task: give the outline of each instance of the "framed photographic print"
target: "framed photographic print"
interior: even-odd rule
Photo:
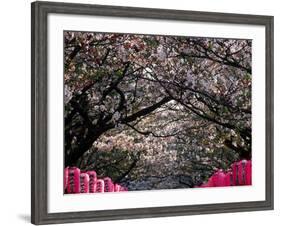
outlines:
[[[273,17],[269,16],[234,14],[158,9],[48,2],[33,2],[32,8],[32,224],[63,223],[215,213],[263,210],[273,209]]]

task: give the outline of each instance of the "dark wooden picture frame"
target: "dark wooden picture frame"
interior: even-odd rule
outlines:
[[[156,217],[178,216],[182,215],[203,214],[235,212],[246,211],[269,210],[273,210],[273,97],[273,16],[267,16],[218,13],[172,10],[110,6],[65,3],[47,2],[35,2],[31,4],[32,10],[32,19],[31,24],[32,30],[32,57],[31,61],[32,75],[31,83],[32,90],[31,95],[32,103],[31,107],[32,117],[32,149],[31,158],[32,162],[31,199],[31,220],[33,224],[40,224],[63,223],[94,221],[126,219]],[[266,135],[265,139],[266,143],[265,150],[266,150],[265,169],[266,181],[265,185],[266,197],[265,201],[254,201],[234,203],[212,204],[144,208],[74,212],[54,213],[48,213],[47,153],[48,141],[47,137],[48,125],[48,109],[47,86],[48,82],[47,69],[47,44],[48,25],[47,18],[49,13],[62,14],[106,16],[113,17],[159,19],[182,21],[187,21],[204,22],[237,24],[258,25],[265,27],[266,53],[266,69],[265,73],[266,101],[265,111],[266,117]]]

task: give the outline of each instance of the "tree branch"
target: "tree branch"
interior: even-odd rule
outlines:
[[[163,105],[167,103],[173,99],[170,97],[164,97],[162,100],[156,103],[155,104],[141,110],[123,119],[122,122],[125,124],[129,122],[131,122],[142,116],[147,115]]]

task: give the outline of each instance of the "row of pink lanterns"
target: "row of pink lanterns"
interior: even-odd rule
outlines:
[[[127,191],[127,188],[124,187],[116,183],[114,184],[110,177],[106,177],[102,179],[97,177],[97,173],[94,171],[82,171],[78,168],[76,167],[66,167],[64,171],[64,185],[65,193],[69,194],[82,193],[93,193],[114,192],[118,192]]]
[[[127,191],[128,189],[116,183],[114,184],[111,178],[107,177],[98,179],[96,171],[82,171],[76,167],[66,167],[64,171],[64,186],[65,192],[69,194],[74,193],[93,193],[114,192],[118,192]],[[198,187],[220,187],[227,186],[252,185],[252,165],[251,160],[241,160],[232,164],[230,169],[226,172],[219,170],[210,177],[207,182]]]
[[[222,171],[224,170],[219,170],[212,175],[208,180],[208,181],[200,186],[196,186],[199,187],[217,187],[230,186],[251,185],[252,183],[252,164],[251,160],[240,160],[242,161],[235,162],[232,164],[230,169],[226,172]]]

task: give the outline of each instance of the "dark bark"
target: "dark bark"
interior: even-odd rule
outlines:
[[[65,166],[75,166],[80,157],[82,157],[85,152],[90,149],[92,145],[102,134],[110,129],[114,128],[114,125],[112,124],[108,124],[110,125],[104,125],[104,127],[98,127],[93,131],[94,130],[90,130],[85,138],[82,137],[81,140],[79,140],[75,146],[76,147],[71,149],[73,150],[70,150],[69,154],[67,154],[67,150],[65,150]]]
[[[65,63],[67,67],[69,65],[72,60],[73,58],[74,60],[74,58],[82,48],[82,45],[79,45],[75,46],[74,50],[70,53]]]
[[[233,145],[232,141],[228,140],[224,140],[226,141],[224,142],[225,146],[233,150],[239,154],[239,158],[241,159],[245,159],[250,160],[251,158],[251,151],[244,148],[240,146],[237,146]]]
[[[155,104],[141,110],[130,116],[129,116],[122,120],[122,122],[126,123],[134,121],[140,117],[144,116],[152,112],[158,108],[172,100],[172,98],[168,97],[164,97],[162,100]]]

